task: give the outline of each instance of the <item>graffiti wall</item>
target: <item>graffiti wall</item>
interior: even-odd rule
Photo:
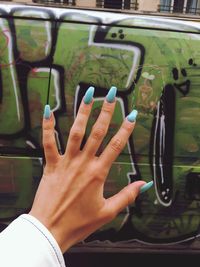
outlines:
[[[94,104],[85,139],[86,140],[91,128],[99,113],[104,97],[112,85],[118,88],[116,109],[107,135],[98,152],[100,153],[119,127],[123,119],[135,107],[139,112],[136,127],[127,145],[112,167],[105,186],[105,198],[115,194],[128,183],[141,179],[147,181],[154,180],[154,188],[139,196],[134,204],[128,207],[113,221],[97,231],[81,243],[78,247],[102,246],[130,248],[142,244],[149,246],[160,244],[177,245],[191,243],[195,244],[199,234],[200,218],[200,78],[200,21],[184,21],[159,17],[135,15],[127,15],[104,12],[38,7],[0,5],[0,175],[0,222],[3,227],[20,214],[29,210],[42,173],[44,162],[43,150],[41,142],[41,124],[44,105],[49,102],[54,112],[56,120],[55,133],[60,154],[64,151],[68,135],[81,100],[89,85],[95,86]],[[192,247],[200,250],[200,244]]]

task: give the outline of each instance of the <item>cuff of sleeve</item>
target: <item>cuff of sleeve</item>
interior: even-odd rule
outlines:
[[[56,240],[45,226],[38,220],[34,217],[28,214],[22,214],[16,219],[8,225],[8,226],[4,231],[0,233],[0,247],[1,255],[0,260],[2,264],[0,265],[9,267],[14,266],[27,267],[25,266],[34,267],[65,267],[65,264],[63,255]]]
[[[53,255],[54,260],[58,262],[59,265],[57,266],[61,267],[65,267],[65,265],[63,255],[59,246],[57,242],[53,236],[50,232],[41,222],[31,215],[27,214],[24,214],[18,217],[23,220],[24,220],[28,223],[32,224],[33,227],[37,229],[40,233],[42,238],[46,239],[46,240],[48,243],[48,247],[51,252],[52,257]]]

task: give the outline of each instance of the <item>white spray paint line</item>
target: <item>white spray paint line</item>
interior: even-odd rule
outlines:
[[[154,175],[155,189],[156,195],[158,199],[159,203],[160,203],[164,206],[166,206],[166,207],[171,205],[172,201],[171,201],[168,203],[163,202],[160,197],[158,193],[157,186],[159,185],[157,185],[156,168],[155,156],[156,154],[156,135],[158,128],[158,124],[160,113],[160,102],[159,100],[157,108],[156,121],[155,129],[154,133],[154,137],[153,154],[153,165]],[[159,166],[161,170],[161,180],[162,184],[164,182],[164,178],[162,166],[162,165],[161,161],[159,164]],[[162,130],[163,127],[161,127],[160,134],[164,139],[165,134],[165,130],[163,135]],[[161,144],[162,138],[160,138],[160,142],[159,143],[161,149]],[[161,123],[162,125],[162,122]],[[159,160],[160,161],[160,158]]]
[[[162,154],[164,153],[165,147],[165,128],[164,115],[161,115],[160,120],[161,127],[160,132],[160,145],[159,143],[160,149],[160,156],[159,158],[160,164],[159,164],[161,168],[160,167],[161,171],[161,182],[163,185],[164,181],[163,166],[163,161]]]
[[[108,47],[109,48],[122,50],[131,51],[133,54],[133,61],[130,73],[129,74],[127,81],[125,86],[128,87],[131,83],[132,78],[134,75],[134,73],[137,68],[137,64],[141,55],[140,49],[136,47],[128,45],[122,44],[115,44],[109,43],[111,44],[103,43],[94,43],[93,40],[93,33],[96,32],[97,26],[93,25],[94,26],[91,26],[89,35],[88,46],[104,47]]]
[[[56,106],[52,109],[51,109],[53,112],[59,109],[61,105],[60,101],[61,95],[60,97],[59,82],[59,74],[57,70],[53,69],[52,68],[51,72],[54,78],[54,86],[55,90]],[[50,73],[50,68],[38,68],[34,71],[37,72],[43,72]]]
[[[14,62],[12,51],[13,51],[13,42],[12,37],[10,31],[8,31],[8,27],[5,26],[3,20],[4,19],[0,19],[0,26],[5,35],[7,36],[9,41],[8,42],[8,49],[9,65],[12,79],[14,91],[16,103],[17,114],[18,120],[19,122],[21,118],[20,114],[19,101],[19,97],[17,91],[17,87],[16,80],[14,72],[14,65],[13,67],[12,62]]]
[[[179,17],[174,18],[167,16],[163,17],[161,14],[160,16],[151,14],[149,15],[137,14],[139,13],[133,14],[129,14],[117,13],[117,21],[127,19],[134,19],[136,23],[132,26],[144,26],[152,22],[151,26],[156,26],[160,28],[161,27],[160,23],[163,23],[164,28],[166,28],[166,22],[172,23],[171,29],[176,29],[177,31],[177,25],[179,29],[182,29],[182,26],[187,26],[192,27],[191,30],[195,29],[199,30],[200,29],[200,25],[198,25],[198,21],[194,19],[190,18],[184,18],[184,22],[182,18],[177,18]],[[63,15],[72,13],[77,14],[77,15],[82,14],[87,16],[90,15],[99,19],[104,23],[110,23],[116,21],[116,13],[110,12],[104,12],[102,9],[100,12],[97,10],[90,10],[78,9],[80,10],[70,8],[70,11],[69,9],[49,7],[43,6],[42,7],[38,6],[25,6],[21,5],[20,7],[23,9],[30,10],[37,9],[40,11],[41,7],[44,10],[53,12],[53,13],[58,19]],[[19,5],[13,4],[6,5],[4,4],[0,4],[0,7],[4,10],[9,13],[14,9],[19,7]],[[141,20],[144,20],[143,25]],[[167,27],[169,27],[169,24],[167,24]]]
[[[45,26],[47,35],[47,43],[45,47],[45,54],[47,57],[49,50],[50,52],[51,43],[52,45],[51,30],[51,25],[50,21],[44,21]],[[38,18],[38,16],[44,19],[50,19],[48,15],[41,11],[38,11],[38,12],[34,10],[25,10],[21,12],[20,11],[20,15],[25,16],[29,16],[33,15],[32,16],[36,15]],[[30,19],[31,21],[31,16]]]

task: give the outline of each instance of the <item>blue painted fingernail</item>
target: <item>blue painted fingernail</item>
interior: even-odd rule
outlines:
[[[136,120],[137,114],[138,116],[138,111],[136,110],[132,110],[132,111],[127,117],[128,121],[131,122],[135,122]]]
[[[151,181],[143,185],[140,189],[140,194],[143,193],[149,189],[153,186],[153,181]]]
[[[84,96],[83,100],[85,104],[90,104],[92,101],[94,93],[95,88],[92,86],[90,86],[87,90]]]
[[[44,112],[44,117],[45,119],[49,119],[51,115],[51,112],[50,105],[45,105]]]
[[[116,91],[117,93],[117,88],[114,86],[112,86],[109,91],[106,97],[107,102],[112,103],[115,101]]]

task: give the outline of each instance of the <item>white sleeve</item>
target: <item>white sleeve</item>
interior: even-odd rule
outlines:
[[[45,226],[34,217],[27,214],[21,215],[11,223],[9,224],[7,228],[0,233],[0,266],[9,267],[65,267],[63,255],[56,241],[52,235]]]

